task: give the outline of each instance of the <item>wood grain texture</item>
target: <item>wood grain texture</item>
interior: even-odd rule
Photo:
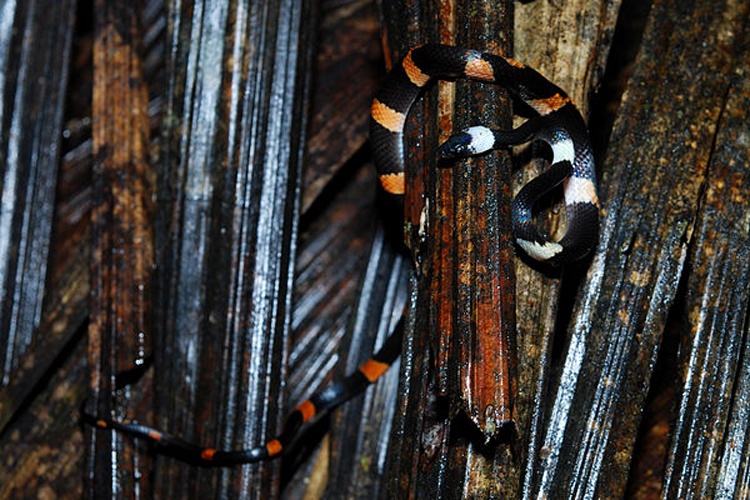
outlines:
[[[36,339],[36,330],[41,322],[49,249],[52,227],[57,170],[60,154],[62,120],[70,58],[75,6],[71,1],[55,2],[40,0],[25,2],[7,1],[0,10],[0,136],[0,386],[6,386],[11,380],[13,372],[22,362]]]
[[[534,475],[534,494],[617,497],[625,493],[633,446],[669,312],[675,302],[697,216],[716,129],[726,93],[735,50],[735,37],[724,35],[739,32],[746,21],[747,9],[732,2],[658,2],[653,6],[640,51],[620,110],[603,168],[602,199],[604,218],[600,242],[574,312],[560,377],[546,425],[543,456]],[[715,40],[706,51],[701,45],[701,40]]]
[[[403,497],[507,495],[518,482],[519,472],[512,463],[509,436],[514,422],[515,376],[515,318],[513,268],[509,226],[510,188],[510,164],[508,154],[486,155],[441,170],[432,151],[452,132],[479,122],[511,126],[507,97],[498,86],[463,83],[436,85],[410,113],[404,143],[408,149],[406,209],[406,238],[418,268],[416,282],[417,303],[407,334],[402,372],[403,400],[392,437],[390,495]],[[509,51],[508,31],[512,20],[512,2],[392,2],[384,4],[386,42],[394,62],[409,48],[430,40],[504,53]],[[500,439],[485,447],[485,436]]]
[[[518,402],[520,443],[524,472],[519,498],[531,498],[534,494],[534,471],[546,451],[543,447],[546,414],[557,361],[554,350],[556,343],[565,342],[564,330],[570,304],[590,260],[568,264],[561,270],[540,269],[527,259],[516,259],[516,307],[519,359],[519,395]],[[620,1],[585,1],[574,2],[533,2],[516,5],[514,29],[514,58],[534,68],[569,94],[587,122],[591,123],[591,115],[603,111],[590,108],[603,78],[620,6]],[[513,189],[516,194],[522,186],[548,167],[545,160],[526,162],[531,152],[539,154],[539,148],[517,148],[517,162],[524,163],[513,175]],[[553,234],[564,229],[564,213],[560,199],[556,197],[554,207],[543,220]]]
[[[0,446],[9,459],[0,470],[0,496],[23,499],[52,493],[60,498],[81,498],[83,491],[84,458],[81,452],[83,434],[79,422],[79,408],[90,392],[85,343],[87,318],[89,313],[90,229],[89,225],[91,153],[90,130],[87,120],[67,120],[85,111],[71,104],[72,98],[68,103],[65,121],[50,119],[44,126],[54,128],[55,141],[59,141],[60,169],[55,188],[54,222],[51,239],[38,234],[36,245],[46,241],[50,244],[49,259],[42,319],[34,334],[35,340],[11,375],[9,384],[0,389]],[[51,108],[63,106],[53,98],[60,89],[67,88],[67,96],[84,95],[83,102],[90,106],[90,71],[86,71],[86,57],[60,56],[60,51],[75,51],[73,22],[64,22],[52,28],[45,24],[68,20],[75,13],[69,4],[67,14],[59,18],[41,15],[50,9],[37,10],[37,20],[26,26],[45,33],[36,42],[46,39],[45,48],[33,53],[36,63],[62,57],[44,71],[51,71],[59,64],[67,64],[79,71],[66,70],[55,82],[56,91],[49,87],[34,107],[41,116],[50,116]],[[31,62],[14,59],[8,63],[17,68]],[[23,142],[34,137],[33,129],[25,129],[28,134],[18,138]],[[56,42],[63,32],[66,43]],[[50,165],[47,173],[52,173],[57,167]],[[61,1],[53,7],[64,6]]]
[[[331,8],[322,15],[320,26],[315,72],[315,95],[312,101],[310,130],[304,170],[302,212],[306,212],[331,183],[334,177],[360,150],[369,148],[366,144],[371,100],[383,75],[382,68],[382,51],[379,41],[380,28],[376,4],[370,0],[357,0],[336,8]]]
[[[284,415],[291,315],[292,274],[298,229],[301,161],[307,122],[310,68],[317,3],[304,0],[287,0],[279,2],[208,1],[196,3],[176,1],[168,4],[168,66],[172,79],[166,109],[167,120],[157,237],[160,288],[158,299],[160,344],[155,361],[158,403],[155,422],[162,428],[197,442],[235,449],[259,445],[279,431]],[[162,456],[155,489],[158,495],[177,498],[192,495],[208,497],[267,497],[278,495],[281,461],[230,468],[199,468]]]
[[[746,29],[725,40],[726,46],[732,47],[732,58],[726,73],[728,88],[722,96],[700,199],[700,212],[696,221],[686,265],[687,279],[685,296],[681,305],[686,315],[681,320],[678,383],[680,393],[665,470],[664,491],[669,497],[738,498],[746,495],[749,487],[747,470],[748,390],[748,312],[750,305],[750,290],[746,282],[750,251],[750,170],[750,151],[747,128],[747,111],[750,107],[750,85],[747,80],[750,60],[750,32]],[[747,25],[747,17],[742,21],[742,9],[738,9],[736,23]]]
[[[155,174],[148,156],[149,135],[148,98],[141,56],[139,12],[133,2],[98,1],[93,4],[96,9],[93,54],[92,136],[94,163],[92,182],[93,189],[91,217],[92,244],[91,259],[91,303],[88,333],[88,358],[91,370],[92,408],[97,415],[137,418],[139,398],[137,391],[132,398],[127,390],[116,403],[117,377],[143,369],[151,353],[153,322],[151,314],[151,282],[154,259],[153,235]],[[87,431],[86,440],[93,452],[86,457],[89,481],[86,494],[90,496],[134,495],[139,486],[148,488],[148,477],[139,484],[135,479],[149,462],[115,433]]]
[[[271,11],[253,11],[251,24],[240,3],[139,2],[143,79],[149,82],[146,128],[152,130],[147,152],[160,172],[156,233],[157,293],[150,306],[158,312],[153,369],[117,379],[120,389],[102,396],[132,405],[130,415],[207,444],[254,445],[265,440],[291,406],[366,357],[387,331],[405,301],[427,313],[412,313],[403,366],[300,438],[291,455],[260,467],[209,469],[183,463],[139,442],[115,436],[116,469],[96,476],[107,484],[95,489],[84,458],[91,448],[90,427],[79,424],[80,407],[90,394],[85,348],[91,254],[91,60],[93,3],[80,2],[70,70],[55,81],[32,78],[39,61],[54,61],[68,47],[46,43],[36,62],[24,59],[42,38],[27,38],[29,45],[6,53],[4,111],[14,91],[35,99],[41,116],[55,116],[67,87],[66,121],[44,122],[63,155],[43,312],[31,346],[15,361],[0,395],[0,496],[80,498],[85,492],[110,492],[114,476],[120,495],[263,495],[287,498],[383,498],[405,491],[419,497],[493,494],[510,498],[741,496],[747,491],[748,351],[747,207],[748,9],[746,2],[658,1],[650,11],[632,2],[515,2],[514,57],[533,65],[572,94],[593,125],[605,219],[602,240],[593,260],[554,274],[515,259],[519,370],[515,441],[488,448],[467,418],[451,419],[439,390],[436,357],[458,334],[435,347],[427,334],[466,322],[460,312],[482,287],[466,259],[472,238],[447,232],[456,226],[438,220],[429,229],[431,252],[417,231],[421,210],[456,219],[456,207],[474,207],[480,196],[461,198],[464,189],[476,188],[477,162],[440,172],[429,169],[434,148],[471,104],[446,104],[467,93],[469,102],[485,92],[472,85],[439,85],[415,111],[408,144],[415,144],[412,199],[408,205],[406,236],[424,264],[437,254],[451,257],[431,269],[445,283],[435,284],[415,273],[404,292],[413,267],[398,245],[404,234],[385,200],[376,200],[376,180],[359,123],[366,120],[368,96],[357,95],[357,89],[376,88],[392,52],[377,56],[375,8],[362,0],[321,2],[332,15],[320,24],[323,65],[318,77],[320,129],[311,130],[313,168],[307,172],[304,216],[282,215],[280,220],[297,220],[304,233],[299,242],[293,284],[288,264],[280,264],[290,283],[259,295],[240,269],[259,269],[252,218],[279,205],[256,205],[263,182],[284,176],[265,161],[287,141],[290,153],[301,154],[301,143],[282,126],[247,135],[249,115],[260,128],[266,96],[305,106],[301,89],[252,94],[261,105],[254,116],[242,102],[251,79],[268,90],[279,69],[311,77],[311,66],[292,67],[293,51],[270,59],[245,49],[243,27],[267,28],[266,48],[290,47]],[[394,58],[432,33],[442,42],[456,41],[459,13],[449,2],[385,2],[406,26],[386,33]],[[18,44],[26,27],[67,41],[72,25],[42,15],[44,1],[3,3],[17,8],[10,42]],[[265,303],[277,308],[287,337],[250,332]],[[484,33],[489,2],[469,2],[473,32]],[[544,165],[518,165],[510,177],[514,190]],[[268,370],[251,373],[247,359],[265,349]],[[17,144],[33,143],[42,129],[22,126]],[[622,29],[626,23],[648,21],[645,36]],[[293,228],[276,240],[290,255]],[[477,39],[478,48],[501,49],[497,39]],[[482,221],[463,220],[468,236]],[[521,149],[513,163],[525,163],[531,152]],[[25,66],[29,87],[14,80]],[[613,85],[627,92],[603,97]],[[249,384],[269,375],[270,386]],[[160,401],[148,402],[156,384]],[[615,9],[621,17],[612,35]],[[355,73],[368,81],[347,81]]]

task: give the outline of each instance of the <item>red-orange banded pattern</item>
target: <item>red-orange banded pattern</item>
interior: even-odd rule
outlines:
[[[388,364],[377,361],[373,359],[369,359],[359,367],[359,370],[371,384],[374,382],[388,370],[389,366]]]
[[[484,81],[491,82],[495,81],[495,74],[492,65],[487,61],[478,57],[471,57],[467,60],[464,72],[466,77],[469,78]]]
[[[277,439],[273,439],[266,444],[266,448],[269,457],[272,457],[278,455],[282,452],[283,446],[281,442]]]
[[[393,173],[383,174],[378,177],[384,190],[389,193],[395,195],[405,195],[405,176],[403,172]]]
[[[549,97],[530,100],[528,102],[531,107],[541,115],[546,115],[558,110],[567,105],[572,103],[572,102],[569,96],[564,96],[557,93]]]
[[[306,400],[295,408],[301,414],[303,422],[307,422],[316,415],[316,409],[314,404],[310,400]]]
[[[429,82],[430,76],[422,72],[422,71],[413,61],[411,56],[413,51],[409,51],[403,60],[402,65],[407,76],[414,85],[418,87],[423,87]]]
[[[423,88],[431,79],[464,78],[496,83],[507,88],[539,114],[514,130],[498,130],[483,126],[470,127],[454,135],[439,148],[439,156],[445,160],[478,154],[535,140],[547,141],[552,151],[552,162],[548,169],[525,185],[514,200],[511,212],[514,237],[518,246],[536,260],[554,264],[585,256],[596,242],[598,230],[598,203],[593,155],[583,119],[565,92],[532,69],[514,60],[491,54],[443,45],[428,44],[414,49],[389,75],[371,106],[370,137],[380,181],[386,191],[395,195],[403,195],[405,191],[403,130],[409,110]],[[281,433],[263,445],[241,450],[220,450],[202,447],[143,425],[102,419],[94,420],[95,425],[159,443],[160,447],[192,459],[196,457],[216,465],[230,465],[256,462],[278,456],[315,414],[331,411],[379,379],[399,355],[404,323],[404,317],[373,357],[344,379],[334,383],[297,406],[285,423]],[[563,184],[568,226],[560,241],[553,241],[539,233],[533,222],[533,204],[553,188]]]
[[[406,117],[406,115],[395,110],[375,99],[372,104],[371,113],[372,118],[379,124],[391,132],[398,132],[402,131]]]

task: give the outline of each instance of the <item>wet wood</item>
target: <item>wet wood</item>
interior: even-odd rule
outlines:
[[[557,85],[566,90],[584,116],[588,117],[592,101],[601,84],[609,57],[609,53],[621,4],[620,0],[576,0],[563,2],[533,2],[517,4],[514,27],[515,58],[536,69]]]
[[[200,3],[178,2],[170,4],[167,49],[170,80],[166,117],[157,237],[159,277],[158,316],[159,343],[153,363],[158,384],[155,425],[195,442],[236,449],[260,445],[280,430],[286,402],[285,383],[289,353],[293,259],[297,237],[301,154],[305,132],[316,3],[304,0],[289,0],[278,2],[209,1]],[[281,461],[225,469],[196,467],[173,458],[162,457],[155,472],[157,496],[179,498],[187,495],[266,498],[278,495]]]
[[[81,451],[85,445],[78,416],[80,406],[89,393],[85,343],[85,329],[74,330],[75,340],[68,345],[69,349],[62,350],[63,357],[55,366],[49,377],[35,391],[31,400],[23,408],[22,418],[12,423],[11,431],[0,436],[0,444],[6,455],[0,471],[0,494],[4,498],[35,498],[48,496],[54,498],[81,498],[83,491],[82,472],[84,468],[84,458]],[[38,333],[49,333],[49,329],[45,328]]]
[[[50,240],[52,227],[56,176],[60,152],[62,119],[75,11],[75,2],[63,1],[30,0],[5,2],[0,12],[0,96],[0,115],[2,119],[0,134],[0,352],[0,387],[9,384],[13,373],[36,340],[36,329],[41,321]]]
[[[748,370],[749,341],[747,319],[750,306],[750,288],[738,285],[737,278],[745,280],[750,272],[750,236],[747,222],[750,218],[750,151],[747,140],[747,120],[750,107],[750,84],[748,78],[750,63],[750,32],[743,30],[725,40],[727,47],[731,47],[732,58],[724,72],[729,83],[726,93],[721,95],[714,133],[714,143],[703,179],[705,183],[700,201],[700,214],[696,223],[686,264],[687,279],[685,300],[680,306],[686,316],[680,320],[679,397],[667,459],[663,490],[668,497],[739,498],[748,492],[748,402],[750,388]],[[747,12],[738,8],[736,26],[748,24]]]
[[[306,212],[342,168],[360,150],[370,148],[366,144],[369,127],[369,110],[372,98],[383,75],[379,17],[375,3],[370,0],[354,0],[326,10],[321,19],[315,70],[315,94],[312,100],[310,130],[304,170],[302,212]]]
[[[568,330],[570,336],[540,450],[543,454],[533,474],[533,495],[544,495],[620,497],[624,494],[636,435],[670,308],[674,305],[689,246],[694,242],[694,228],[718,122],[729,85],[736,45],[735,33],[740,33],[747,20],[747,7],[736,2],[657,2],[653,7],[643,42],[615,127],[603,169],[602,189],[603,225],[600,242]],[[714,40],[708,47],[701,44],[703,40]]]
[[[314,200],[302,219],[303,232],[297,261],[293,321],[293,346],[290,354],[289,403],[298,402],[333,377],[341,377],[361,364],[390,331],[404,307],[406,278],[411,274],[411,266],[400,244],[402,233],[399,214],[388,217],[393,211],[386,200],[379,199],[374,166],[368,160],[368,144],[355,154],[351,148],[365,143],[372,92],[365,94],[363,88],[375,88],[383,75],[378,17],[374,2],[330,2],[321,19],[318,64],[315,78],[311,130],[307,145],[304,200]],[[285,470],[295,471],[292,477],[283,476],[284,498],[372,498],[384,495],[392,417],[398,400],[398,362],[376,385],[348,403],[302,437],[290,456],[284,458]],[[366,49],[340,41],[349,40],[352,25],[357,27],[357,40],[371,46]],[[308,461],[310,446],[318,443],[317,436],[328,430],[330,435]],[[352,75],[357,85],[341,81],[342,72]]]
[[[481,121],[510,127],[510,110],[505,92],[496,86],[461,83],[456,85],[442,84],[427,93],[424,108],[415,106],[406,135],[412,191],[407,192],[407,241],[418,265],[417,306],[407,337],[403,376],[404,398],[394,432],[390,494],[394,496],[472,496],[503,495],[518,482],[518,470],[510,465],[516,391],[514,278],[509,226],[510,188],[510,163],[508,154],[487,155],[441,170],[432,152],[451,132]],[[510,50],[509,35],[513,4],[506,2],[395,2],[385,5],[387,41],[395,62],[411,47],[431,40],[507,54]],[[419,234],[420,218],[426,216],[426,236]],[[483,448],[484,436],[501,439]]]
[[[88,342],[93,400],[87,410],[95,414],[129,419],[138,417],[138,397],[133,402],[126,392],[115,404],[116,377],[144,368],[151,353],[153,326],[151,312],[151,287],[154,252],[153,246],[155,174],[148,157],[149,134],[148,99],[141,56],[139,12],[133,2],[99,0],[93,4],[96,9],[93,54],[92,138],[95,161],[92,180],[92,213],[91,305]],[[148,461],[118,435],[89,428],[86,434],[89,449],[95,450],[87,458],[88,478],[87,495],[93,498],[120,494],[131,496],[140,487],[148,488],[148,477],[135,487],[141,467],[148,467]]]
[[[4,498],[30,498],[49,492],[63,498],[80,498],[83,490],[82,473],[84,468],[83,435],[79,421],[79,411],[85,398],[90,394],[88,367],[85,348],[86,321],[89,308],[89,277],[90,233],[76,229],[58,219],[54,236],[65,234],[67,238],[54,238],[66,245],[56,245],[51,253],[60,267],[51,277],[42,323],[37,330],[38,341],[14,371],[11,382],[0,391],[0,446],[10,459],[0,469],[0,495]],[[63,176],[67,168],[62,167]],[[64,246],[65,252],[58,251]]]
[[[294,455],[262,467],[212,470],[192,467],[126,438],[118,449],[117,474],[124,493],[138,489],[165,496],[255,493],[297,498],[387,496],[410,490],[416,496],[448,496],[464,485],[474,493],[493,492],[509,498],[584,495],[651,499],[654,495],[739,496],[746,490],[748,373],[747,367],[747,144],[747,7],[744,2],[656,2],[637,63],[620,60],[620,46],[606,57],[615,3],[516,2],[515,57],[535,66],[572,94],[590,120],[605,110],[619,113],[609,152],[597,156],[606,214],[603,237],[589,277],[579,282],[589,263],[565,269],[560,279],[516,260],[519,370],[516,416],[519,432],[510,455],[478,447],[480,434],[450,441],[473,426],[467,419],[450,420],[440,402],[428,332],[436,326],[412,312],[400,389],[388,378],[301,438]],[[254,286],[240,279],[238,245],[252,234],[252,223],[236,223],[245,209],[264,211],[234,192],[239,153],[230,154],[228,124],[243,123],[229,75],[265,74],[233,70],[225,31],[216,30],[222,49],[214,54],[194,51],[189,40],[207,41],[209,10],[236,21],[243,14],[231,8],[186,12],[166,52],[158,39],[168,18],[159,1],[141,7],[144,73],[150,83],[149,125],[156,141],[149,149],[164,175],[159,184],[156,359],[139,383],[113,394],[144,397],[130,415],[207,444],[251,445],[265,440],[292,404],[366,357],[406,299],[455,329],[462,304],[452,292],[434,296],[424,277],[411,278],[411,295],[403,297],[404,278],[413,267],[389,245],[404,234],[381,234],[372,223],[389,205],[373,205],[375,186],[360,128],[369,99],[352,92],[351,83],[330,84],[331,75],[368,74],[362,88],[376,87],[381,62],[370,60],[379,49],[349,46],[373,43],[374,10],[362,2],[331,2],[339,17],[321,23],[322,29],[364,29],[351,44],[339,44],[322,79],[321,132],[313,131],[316,165],[332,165],[309,175],[293,298],[285,286],[269,301],[289,323],[289,339],[243,336]],[[87,37],[76,42],[68,104],[73,119],[63,128],[66,155],[60,179],[44,311],[32,346],[9,373],[10,384],[0,390],[0,446],[6,459],[0,471],[0,496],[82,496],[87,471],[82,452],[86,447],[77,411],[89,394],[84,345],[88,307],[89,175]],[[288,342],[288,375],[272,373],[274,387],[246,397],[239,372],[255,346],[282,354]],[[453,193],[470,185],[474,171],[463,166],[467,181],[450,170],[412,172],[415,184],[437,199],[428,210],[454,216]],[[421,142],[413,157],[426,164],[440,137],[433,124],[454,111],[447,106],[427,120],[439,97],[426,93],[426,111],[417,108],[409,143]],[[437,18],[425,15],[425,2],[397,12],[409,26],[388,36],[395,54],[439,29]],[[615,72],[634,69],[633,78],[606,77],[628,88],[624,103],[601,104],[598,81],[605,58]],[[430,257],[414,228],[425,202],[417,196],[409,206],[407,235],[425,263]],[[183,99],[184,90],[218,78],[216,104],[199,112],[205,96]],[[212,195],[187,197],[185,179],[207,179]],[[429,230],[446,256],[457,242],[436,224]],[[448,288],[455,288],[461,262],[436,267]],[[154,415],[148,376],[158,369],[160,402]],[[538,167],[523,166],[510,177],[517,189]],[[10,75],[17,75],[25,57],[18,53],[6,60]],[[598,151],[606,151],[609,127],[596,126]],[[191,243],[202,233],[208,243],[200,258]],[[443,22],[455,23],[455,10],[439,11]],[[205,80],[186,70],[199,60]],[[182,176],[188,166],[215,174]],[[37,129],[26,127],[18,140],[23,144]],[[236,304],[236,323],[229,322],[228,303]],[[48,104],[60,86],[41,92]],[[271,355],[265,367],[287,366]],[[39,2],[18,3],[20,15]],[[215,134],[198,134],[198,125],[213,127]],[[530,34],[522,35],[522,18],[531,22]],[[202,355],[195,364],[189,354],[194,345]],[[79,30],[86,31],[86,15],[79,16]],[[275,241],[287,244],[293,229]],[[256,421],[267,429],[245,431]],[[236,360],[224,345],[236,346]]]
[[[8,385],[0,389],[0,445],[7,457],[13,457],[0,470],[3,497],[29,498],[52,491],[63,497],[80,498],[83,490],[82,479],[84,458],[81,452],[83,437],[79,423],[79,410],[85,397],[89,395],[89,378],[86,361],[85,342],[86,325],[89,309],[89,277],[90,247],[89,214],[91,142],[86,139],[91,130],[81,123],[87,120],[70,120],[65,127],[61,164],[56,186],[55,216],[50,248],[45,301],[41,324],[35,332],[35,342],[13,372]],[[70,83],[60,83],[90,96],[84,81],[91,75],[75,64],[80,69]]]
[[[410,261],[403,255],[384,226],[389,221],[378,221],[374,202],[376,179],[372,164],[363,163],[352,181],[330,201],[330,205],[305,234],[298,264],[298,305],[295,309],[295,337],[300,339],[299,349],[312,350],[313,345],[322,345],[332,352],[311,360],[315,369],[327,368],[314,375],[316,379],[334,367],[333,375],[341,378],[363,363],[391,332],[405,307],[407,281],[411,271]],[[325,496],[335,498],[370,498],[385,494],[384,478],[388,461],[389,430],[398,401],[398,362],[361,397],[355,398],[330,417],[331,439],[319,460],[327,462]],[[309,368],[297,374],[304,365],[300,359],[292,365],[294,379],[306,382],[314,376]],[[294,499],[293,491],[306,483],[301,481],[297,484],[290,483],[286,495]],[[326,282],[310,280],[312,271]],[[333,265],[321,266],[325,261],[332,260]],[[341,309],[338,315],[327,308]],[[299,358],[296,347],[291,357]],[[299,312],[310,316],[298,319]],[[304,395],[295,390],[299,399]],[[295,457],[289,456],[288,461],[293,462]],[[316,307],[310,310],[311,300]]]
[[[595,94],[601,84],[614,34],[620,1],[603,0],[598,2],[580,1],[559,3],[551,2],[516,3],[514,35],[515,47],[513,57],[534,68],[569,94],[587,122],[592,123],[605,109],[596,109]],[[555,336],[569,314],[570,302],[590,260],[566,265],[563,269],[545,269],[522,257],[516,259],[516,308],[519,361],[519,394],[518,401],[519,443],[518,447],[524,474],[518,498],[531,498],[533,477],[530,473],[541,455],[545,414],[550,402],[549,388],[556,361],[553,349],[556,342],[564,342],[564,335]],[[517,148],[516,170],[513,176],[513,192],[517,193],[523,185],[548,167],[545,160],[524,161],[535,148]],[[564,210],[561,198],[555,198],[555,204],[545,218],[553,233],[564,229]]]
[[[47,263],[57,255],[49,250],[54,230],[66,226],[59,219],[53,223],[58,165],[63,147],[61,134],[72,47],[75,4],[67,1],[3,2],[0,19],[3,29],[0,38],[0,114],[3,118],[0,128],[0,350],[0,443],[5,459],[0,470],[0,496],[7,498],[28,498],[55,491],[71,497],[80,496],[82,463],[80,452],[71,457],[71,450],[80,450],[81,436],[77,423],[77,408],[87,390],[84,356],[70,362],[61,370],[60,365],[70,359],[71,345],[84,337],[81,327],[87,313],[88,271],[85,257],[88,247],[70,234],[68,250],[79,259],[77,265],[62,271]]]

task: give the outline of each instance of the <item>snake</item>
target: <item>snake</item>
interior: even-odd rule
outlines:
[[[515,129],[500,130],[481,125],[469,127],[452,136],[439,147],[438,156],[443,159],[463,158],[534,141],[544,141],[553,150],[549,168],[523,186],[513,200],[511,210],[511,223],[514,241],[528,256],[537,261],[555,265],[580,259],[588,254],[597,241],[599,224],[599,207],[594,160],[587,127],[579,111],[566,93],[532,68],[512,59],[489,53],[442,44],[426,44],[410,49],[401,62],[389,73],[372,102],[370,125],[370,141],[380,183],[385,191],[397,197],[403,197],[406,192],[404,130],[407,116],[412,106],[429,83],[439,79],[465,79],[501,85],[537,113]],[[533,221],[534,203],[561,183],[567,218],[566,231],[557,242],[539,230]]]

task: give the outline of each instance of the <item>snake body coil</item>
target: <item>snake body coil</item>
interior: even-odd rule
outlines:
[[[598,203],[593,156],[585,124],[579,112],[565,92],[534,70],[516,61],[500,56],[441,44],[427,44],[410,50],[398,66],[391,71],[372,104],[370,138],[380,181],[386,192],[400,196],[405,192],[403,131],[408,112],[425,86],[434,79],[462,78],[498,84],[510,90],[539,114],[514,130],[494,130],[484,126],[471,127],[451,137],[439,150],[443,158],[470,156],[535,140],[547,141],[552,150],[552,162],[549,169],[525,185],[512,202],[512,223],[515,242],[533,259],[554,264],[577,259],[587,254],[596,242],[598,234]],[[532,220],[533,205],[541,197],[562,182],[567,216],[567,229],[560,241],[553,241],[539,232]]]

